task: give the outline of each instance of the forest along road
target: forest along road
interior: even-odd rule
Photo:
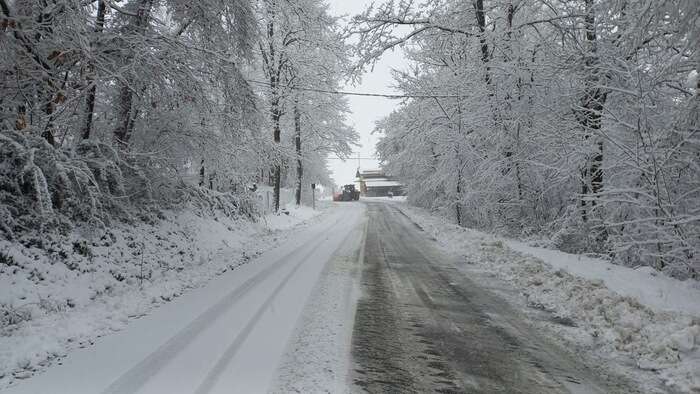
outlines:
[[[393,204],[370,202],[367,206],[368,223],[361,283],[363,295],[357,306],[352,343],[353,367],[352,379],[357,388],[373,393],[397,392],[490,393],[627,393],[635,391],[620,381],[604,383],[572,357],[531,328],[522,315],[457,271],[449,259],[440,253],[419,226],[411,221]]]

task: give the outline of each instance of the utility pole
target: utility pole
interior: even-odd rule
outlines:
[[[311,184],[312,192],[312,209],[315,210],[315,192],[316,184],[314,183]]]

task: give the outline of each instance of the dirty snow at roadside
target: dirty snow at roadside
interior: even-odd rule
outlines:
[[[90,346],[97,338],[123,329],[133,320],[150,313],[153,309],[178,297],[190,289],[201,287],[214,277],[243,264],[290,236],[277,230],[303,225],[321,212],[302,209],[293,209],[282,219],[267,217],[268,222],[253,223],[242,219],[232,219],[223,215],[208,217],[197,216],[190,211],[168,212],[152,224],[118,225],[102,232],[72,234],[70,240],[40,250],[0,240],[0,251],[7,261],[0,266],[0,305],[4,311],[0,319],[7,320],[0,335],[0,390],[10,384],[30,377],[63,357],[72,349]],[[54,256],[65,255],[71,257],[65,264]],[[54,250],[53,254],[47,254],[44,250]]]
[[[447,223],[424,210],[399,203],[400,208],[446,249],[461,260],[460,268],[467,275],[494,278],[519,290],[522,297],[516,301],[534,311],[544,311],[551,314],[551,321],[542,324],[577,349],[592,353],[608,361],[609,366],[642,382],[649,382],[649,390],[653,390],[653,382],[661,380],[669,390],[680,392],[700,392],[700,289],[697,283],[680,281],[646,270],[638,270],[617,266],[602,260],[583,257],[532,247]]]

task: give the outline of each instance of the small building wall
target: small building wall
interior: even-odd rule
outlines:
[[[405,195],[402,185],[380,170],[371,170],[361,171],[358,169],[356,176],[356,183],[361,194],[368,197],[383,197],[388,196],[390,191],[395,196],[401,196]]]
[[[404,196],[403,188],[400,186],[379,186],[373,187],[369,186],[364,194],[368,197],[384,197],[388,196],[389,192],[393,192],[393,196]]]

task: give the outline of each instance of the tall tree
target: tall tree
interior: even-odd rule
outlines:
[[[136,77],[133,73],[127,72],[120,84],[119,95],[117,100],[118,110],[117,126],[114,131],[114,135],[118,143],[127,147],[132,136],[137,113],[134,110],[134,93]],[[143,37],[149,28],[153,4],[153,0],[136,0],[131,3],[133,6],[133,14],[128,14],[129,20],[126,24],[125,31],[126,41],[128,46],[130,42],[129,38],[136,39]],[[127,66],[134,61],[135,55],[133,47],[131,50],[127,49],[127,53],[124,60]]]
[[[86,110],[85,123],[83,126],[81,135],[83,139],[89,139],[92,129],[97,89],[97,83],[94,78],[95,70],[94,60],[93,62],[88,63],[86,81],[88,88],[86,99]],[[93,47],[98,50],[99,41],[104,29],[107,6],[105,0],[98,0],[97,14],[94,29],[95,35]]]
[[[353,28],[360,40],[358,68],[371,64],[386,50],[401,45],[412,63],[410,71],[395,73],[397,86],[408,95],[415,95],[377,126],[382,137],[378,150],[385,166],[406,181],[411,202],[444,211],[461,224],[492,229],[516,235],[538,233],[552,237],[554,245],[569,251],[607,253],[624,264],[647,264],[683,277],[697,276],[700,226],[696,210],[680,200],[698,201],[700,197],[688,170],[698,168],[697,131],[698,116],[691,111],[696,94],[698,26],[688,22],[689,15],[698,15],[699,3],[682,0],[655,3],[633,0],[606,2],[591,0],[564,2],[489,0],[466,2],[442,0],[423,3],[389,1],[376,4],[355,18]]]
[[[355,134],[348,128],[332,121],[331,118],[340,118],[348,109],[337,99],[320,98],[328,93],[313,92],[313,90],[337,90],[340,82],[348,72],[347,67],[349,57],[347,47],[342,37],[338,20],[328,14],[326,5],[321,0],[303,0],[288,2],[270,0],[262,2],[260,9],[267,32],[259,44],[263,71],[267,80],[267,92],[274,143],[280,147],[273,169],[274,211],[280,208],[280,189],[283,185],[281,169],[285,160],[282,141],[282,128],[288,124],[293,131],[294,149],[293,157],[296,176],[294,184],[296,204],[301,204],[305,157],[302,146],[312,149],[320,148],[304,141],[309,131],[327,136],[333,133],[338,140],[334,141],[329,138],[325,141],[329,151],[339,152],[344,156],[346,146],[356,138]],[[327,132],[317,125],[326,120],[330,126]],[[325,111],[319,109],[319,102],[330,103]],[[291,117],[291,123],[283,119],[288,113]]]

